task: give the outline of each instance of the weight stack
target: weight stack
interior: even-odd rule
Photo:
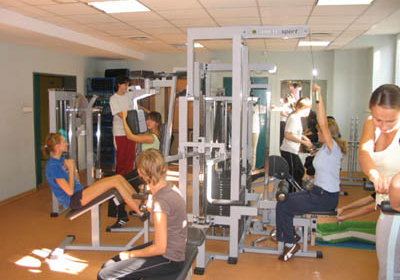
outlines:
[[[225,170],[219,171],[213,170],[212,179],[212,193],[211,197],[214,199],[230,199],[231,192],[231,188],[230,183],[231,183],[230,176],[230,170]],[[207,201],[206,204],[206,212],[208,215],[225,216],[230,216],[230,205],[225,205],[212,204]],[[241,190],[240,195],[240,200],[242,203],[236,203],[233,205],[244,205],[245,197],[245,192]]]

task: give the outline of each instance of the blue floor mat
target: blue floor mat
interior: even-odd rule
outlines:
[[[369,244],[360,242],[350,241],[341,242],[337,243],[333,243],[317,241],[316,244],[316,245],[321,246],[330,246],[335,247],[350,248],[354,249],[371,250],[376,250],[376,248],[374,244]]]

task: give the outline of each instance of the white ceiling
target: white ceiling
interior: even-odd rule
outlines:
[[[400,34],[400,0],[375,0],[369,5],[341,6],[316,6],[317,0],[140,0],[140,2],[149,8],[150,12],[106,14],[90,6],[86,2],[95,0],[0,0],[0,40],[50,49],[86,56],[113,58],[132,58],[143,59],[146,53],[167,53],[186,52],[186,48],[180,47],[186,43],[186,29],[194,27],[212,27],[250,25],[258,26],[281,25],[309,25],[311,39],[332,41],[328,47],[312,47],[317,50],[343,49],[352,41],[362,35],[393,34]],[[262,39],[249,41],[249,50],[272,51],[290,51],[306,50],[310,47],[297,47],[298,39]],[[202,43],[207,51],[224,50],[231,48],[231,43],[224,41],[208,41]]]

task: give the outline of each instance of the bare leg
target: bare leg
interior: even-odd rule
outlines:
[[[115,188],[119,192],[126,204],[138,214],[142,216],[142,212],[139,209],[138,205],[132,197],[134,192],[132,188],[126,180],[120,175],[116,175],[111,177],[107,177],[98,181],[97,181],[85,189],[82,194],[82,199],[81,201],[82,205],[85,205],[97,197],[109,190]]]

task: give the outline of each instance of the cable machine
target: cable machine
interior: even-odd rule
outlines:
[[[96,178],[100,178],[102,173],[100,167],[100,144],[101,126],[98,120],[96,130],[96,137],[97,143],[96,147],[97,153],[94,152],[93,145],[93,117],[101,120],[101,108],[92,106],[98,97],[94,95],[89,101],[82,95],[75,92],[53,89],[49,89],[49,125],[50,133],[54,133],[63,131],[65,137],[69,144],[68,158],[74,159],[77,164],[78,170],[87,169],[86,176],[88,186],[92,184]],[[51,216],[55,217],[62,213],[65,209],[61,210],[57,199],[53,193],[52,200],[52,211]]]
[[[284,38],[305,38],[309,31],[307,26],[277,26],[275,27],[241,27],[195,28],[188,29],[187,66],[187,96],[179,98],[179,187],[185,198],[189,197],[187,189],[191,186],[192,194],[192,212],[189,216],[189,222],[208,233],[207,238],[229,241],[229,254],[225,254],[205,252],[205,244],[200,250],[197,260],[197,267],[194,273],[203,274],[208,261],[215,259],[228,260],[232,265],[237,262],[239,253],[252,250],[244,245],[244,239],[249,233],[253,218],[267,208],[263,194],[255,194],[252,189],[251,175],[253,151],[252,142],[252,122],[253,106],[258,100],[249,94],[253,88],[265,89],[267,113],[266,123],[267,129],[266,137],[265,168],[268,175],[269,139],[269,125],[271,90],[267,84],[252,84],[250,79],[252,71],[276,71],[276,64],[249,64],[247,39]],[[210,64],[195,61],[194,44],[198,40],[232,40],[232,64]],[[215,71],[232,71],[232,97],[218,96],[211,93],[209,76]],[[188,103],[193,105],[193,134],[189,142]],[[216,236],[212,234],[218,228],[222,228],[225,232],[229,232],[227,236]],[[188,176],[189,157],[192,161],[192,180]],[[269,183],[267,174],[263,183],[265,189]],[[276,202],[271,200],[269,208],[274,209]]]

